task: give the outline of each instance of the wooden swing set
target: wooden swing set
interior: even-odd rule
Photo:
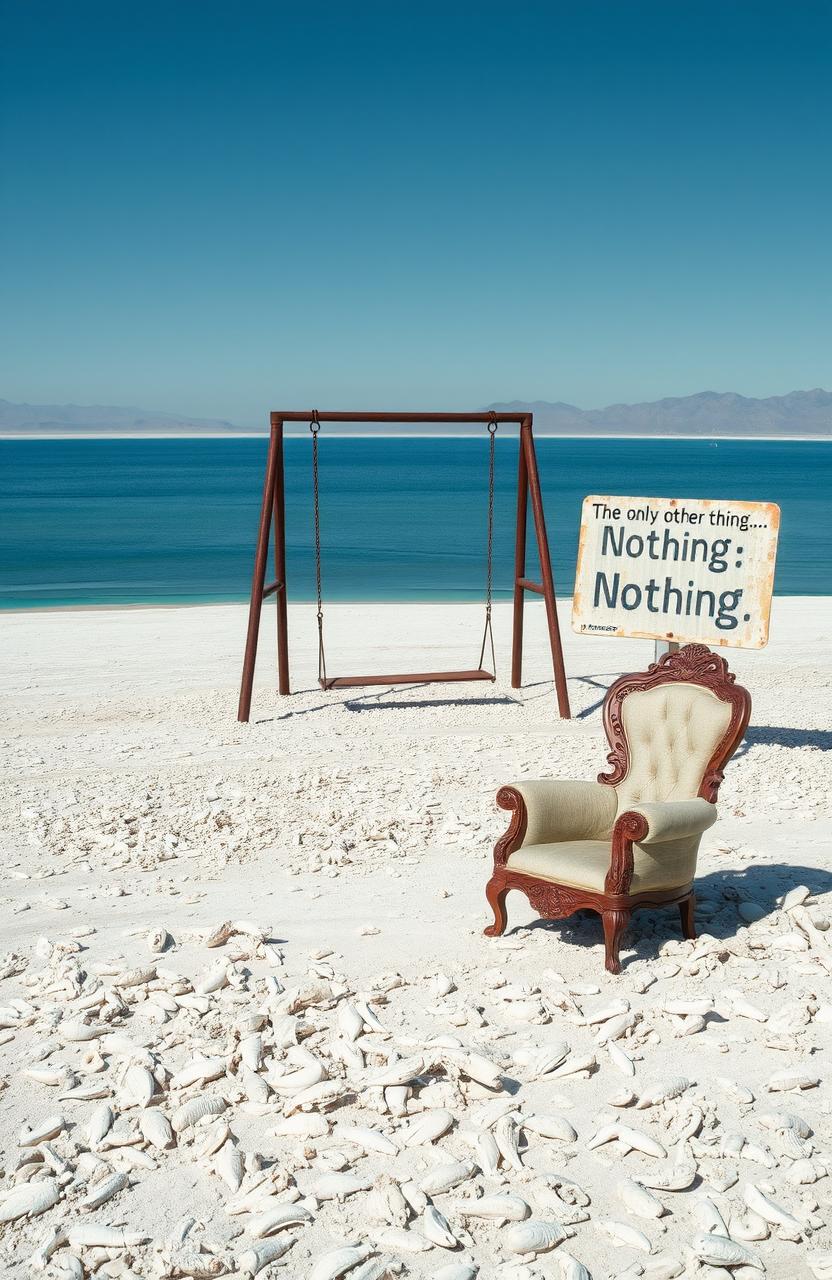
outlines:
[[[288,647],[285,517],[284,430],[285,422],[308,422],[311,435],[315,543],[319,684],[323,690],[380,685],[495,681],[496,673],[492,618],[495,434],[502,423],[520,426],[514,582],[511,685],[521,688],[522,668],[523,617],[526,591],[544,597],[559,712],[562,718],[571,718],[557,613],[553,578],[530,413],[445,413],[325,412],[311,411],[273,411],[270,416],[271,428],[254,565],[245,652],[237,720],[249,721],[260,623],[263,599],[276,596],[278,693],[290,694]],[[336,676],[327,674],[324,634],[318,440],[322,423],[371,423],[427,424],[480,423],[488,427],[489,447],[485,620],[478,666],[465,670]],[[530,495],[542,582],[534,582],[525,577],[527,511]],[[271,527],[274,531],[275,581],[265,585]],[[487,652],[492,660],[490,669],[485,663]]]

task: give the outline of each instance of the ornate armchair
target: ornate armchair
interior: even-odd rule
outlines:
[[[545,780],[520,782],[500,788],[496,803],[512,813],[510,826],[494,850],[494,870],[485,892],[496,920],[484,933],[499,936],[506,927],[505,899],[510,889],[521,889],[540,916],[556,920],[588,907],[602,915],[608,971],[619,973],[619,939],[636,907],[679,905],[684,937],[695,938],[693,881],[701,836],[716,820],[715,802],[725,765],[744,736],[751,710],[750,694],[737,684],[724,659],[701,644],[691,644],[663,657],[644,672],[620,677],[610,688],[604,701],[603,724],[611,750],[606,759],[612,767],[595,782]]]

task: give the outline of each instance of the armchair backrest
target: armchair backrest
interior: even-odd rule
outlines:
[[[723,658],[703,645],[692,644],[665,655],[645,672],[623,676],[611,686],[604,703],[604,726],[611,749],[608,759],[613,771],[599,775],[598,781],[616,787],[618,814],[637,803],[689,799],[699,796],[715,802],[724,766],[744,736],[752,704],[747,690],[737,685]]]

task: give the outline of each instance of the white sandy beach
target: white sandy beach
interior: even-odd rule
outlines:
[[[539,925],[523,896],[509,896],[509,932],[500,941],[483,938],[492,846],[507,824],[493,800],[498,785],[523,777],[595,778],[607,754],[598,710],[609,682],[652,661],[652,642],[578,638],[569,631],[568,602],[559,602],[574,720],[557,720],[541,603],[528,606],[523,690],[509,688],[509,606],[495,606],[499,677],[495,685],[319,691],[313,605],[290,606],[293,697],[274,692],[274,619],[265,611],[251,725],[235,722],[246,613],[243,606],[8,613],[2,620],[2,876],[0,928],[0,1194],[33,1172],[19,1143],[21,1125],[63,1117],[45,1155],[61,1198],[38,1217],[0,1228],[1,1274],[30,1276],[29,1257],[58,1224],[71,1234],[45,1266],[47,1276],[168,1277],[248,1273],[257,1217],[228,1211],[244,1194],[257,1214],[293,1201],[307,1211],[275,1236],[296,1241],[263,1275],[311,1277],[320,1254],[351,1241],[371,1250],[365,1275],[439,1276],[451,1262],[483,1277],[581,1278],[577,1258],[594,1280],[689,1277],[699,1280],[832,1278],[832,903],[830,751],[832,599],[776,599],[768,649],[725,654],[755,702],[748,739],[726,770],[717,825],[705,834],[699,868],[698,942],[681,942],[676,911],[637,914],[624,943],[622,976],[607,975],[597,917]],[[482,620],[477,605],[332,604],[327,613],[330,674],[474,665]],[[504,1082],[496,1089],[452,1069],[411,1094],[400,1116],[380,1088],[349,1088],[394,1056],[422,1053],[435,1040],[456,1062],[453,1038],[491,1058]],[[527,1198],[536,1218],[561,1222],[571,1237],[532,1261],[511,1252],[511,1230],[459,1206],[480,1191]],[[333,1109],[307,1112],[308,1132],[274,1134],[283,1122],[282,1066],[308,1067],[310,1049],[342,1089]],[[476,1137],[499,1115],[501,1098],[512,1113],[561,1115],[565,1134],[552,1140],[527,1129],[519,1155],[490,1172]],[[143,1080],[152,1070],[153,1110],[165,1112],[208,1091],[225,1109],[158,1150],[139,1129]],[[458,1187],[429,1196],[450,1224],[456,1245],[431,1244],[420,1184],[433,1167],[470,1159],[477,1166]],[[663,1216],[640,1216],[621,1179],[655,1180],[679,1159],[696,1162],[698,1176],[680,1191],[655,1190]],[[717,1267],[690,1250],[720,1217],[750,1258]],[[588,1139],[615,1117],[662,1145],[667,1158]],[[122,1228],[145,1242],[97,1254],[76,1231],[89,1222]],[[617,1042],[636,1064],[627,1077],[603,1043],[613,1000],[633,1014]],[[616,1103],[683,1074],[691,1083],[679,1098],[641,1109]],[[564,1044],[578,1073],[545,1078],[535,1055]],[[65,1006],[103,1028],[92,1040],[69,1040],[60,1023]],[[414,1119],[448,1110],[450,1128],[431,1143],[410,1130]],[[364,1000],[385,1030],[365,1018],[354,1049],[342,1010]],[[678,999],[714,1002],[701,1024],[663,1009]],[[767,1092],[772,1077],[794,1067],[811,1088]],[[391,1151],[364,1150],[349,1125],[385,1133]],[[355,1180],[340,1204],[317,1179],[346,1171]],[[181,1083],[176,1074],[200,1052],[220,1065]],[[126,1174],[100,1209],[83,1202],[114,1173]],[[300,1046],[286,1054],[277,1029],[294,1013]],[[213,948],[204,935],[224,921],[249,922]],[[95,1139],[88,1126],[110,1106],[112,1129]],[[764,1221],[758,1194],[780,1205],[781,1221]],[[164,928],[172,941],[153,952],[147,934]],[[800,885],[807,890],[782,909],[783,894]]]

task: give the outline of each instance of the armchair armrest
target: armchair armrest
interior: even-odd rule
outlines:
[[[626,815],[636,814],[643,818],[647,825],[646,835],[636,837],[639,844],[655,844],[700,835],[717,821],[717,808],[702,797],[690,800],[655,802],[628,805]]]
[[[514,783],[499,789],[497,800],[501,807],[514,811],[515,816],[510,829],[511,847],[505,847],[505,856],[522,846],[571,840],[597,840],[609,836],[615,819],[616,795],[613,788],[596,782],[545,779]]]

